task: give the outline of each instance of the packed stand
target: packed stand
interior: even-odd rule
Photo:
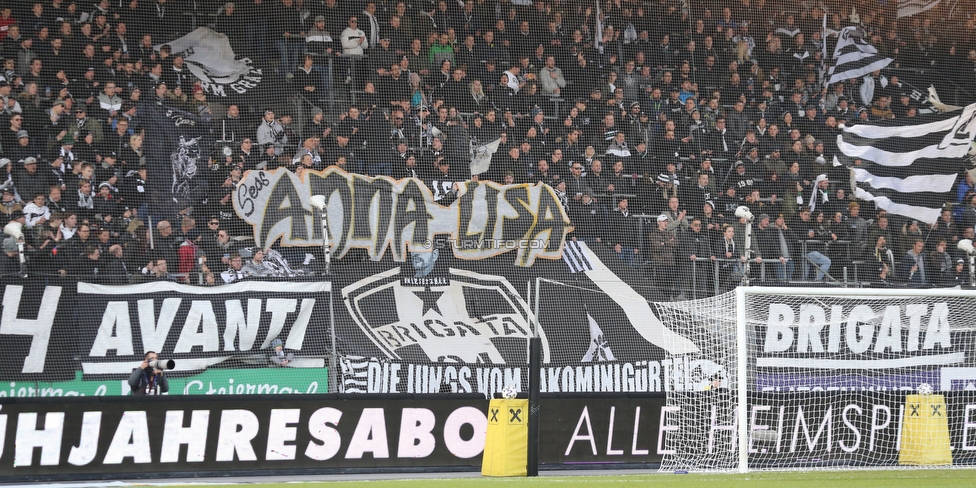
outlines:
[[[935,68],[959,86],[971,89],[976,67],[976,17],[970,4],[954,14],[953,27],[936,29],[944,9],[896,20],[892,8],[872,2],[563,1],[487,0],[399,2],[260,0],[231,2],[166,0],[94,3],[50,0],[43,2],[7,2],[0,11],[0,43],[5,68],[0,82],[3,182],[2,223],[23,223],[29,273],[54,279],[70,276],[111,285],[165,279],[215,285],[249,277],[294,276],[312,268],[316,254],[246,246],[248,231],[232,209],[231,193],[246,171],[284,168],[297,173],[337,166],[353,173],[423,180],[439,204],[450,205],[464,180],[550,184],[576,227],[570,238],[610,248],[623,262],[678,298],[706,295],[736,286],[746,276],[772,283],[851,280],[876,286],[951,286],[970,280],[958,240],[972,237],[976,219],[976,189],[971,178],[960,176],[958,197],[932,226],[889,215],[851,197],[848,169],[832,165],[840,125],[918,116],[923,107],[899,79],[900,70]],[[139,107],[153,102],[212,117],[226,151],[215,150],[197,201],[173,213],[151,207]],[[189,32],[192,25],[205,25],[226,35],[235,53],[264,68],[275,98],[219,97],[167,43]],[[822,42],[831,50],[841,28],[855,23],[863,26],[871,43],[895,60],[887,70],[821,88]],[[501,139],[487,172],[470,175],[470,147]],[[21,273],[17,239],[4,240],[3,274]],[[750,250],[744,240],[746,220],[734,215],[743,205],[755,216]]]

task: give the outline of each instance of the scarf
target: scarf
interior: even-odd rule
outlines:
[[[93,209],[94,205],[93,196],[84,194],[81,190],[78,190],[79,201],[78,202],[78,207],[81,208]]]

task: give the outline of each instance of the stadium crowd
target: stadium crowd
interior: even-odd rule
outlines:
[[[234,212],[230,193],[246,171],[258,169],[318,170],[334,165],[356,173],[423,179],[439,204],[451,204],[460,182],[472,179],[502,183],[546,183],[555,190],[576,228],[570,238],[606,246],[676,298],[706,294],[737,284],[745,272],[771,282],[856,280],[878,286],[948,286],[970,280],[958,240],[975,238],[976,192],[972,178],[960,174],[957,201],[948,202],[938,222],[931,225],[888,215],[851,197],[849,169],[832,165],[841,125],[918,116],[925,100],[898,75],[916,69],[938,70],[945,79],[972,91],[976,64],[976,11],[966,2],[946,20],[948,6],[896,20],[892,1],[452,0],[240,0],[236,3],[201,0],[6,1],[0,11],[0,51],[4,63],[0,88],[0,142],[4,175],[0,223],[22,222],[29,270],[36,276],[67,276],[113,284],[197,276],[189,281],[211,284],[291,272],[309,263],[271,249],[239,251],[249,231]],[[204,172],[206,195],[172,215],[155,213],[146,174],[145,132],[138,108],[155,102],[213,118],[230,153],[215,152]],[[190,18],[226,35],[235,53],[264,68],[274,97],[229,99],[216,94],[167,43],[190,32]],[[847,25],[861,25],[868,41],[894,60],[886,69],[822,88],[823,42],[831,53],[839,31]],[[501,139],[487,172],[471,176],[469,140],[484,144]],[[20,273],[18,241],[4,240],[3,274]],[[755,216],[750,250],[744,243],[745,220],[734,215],[744,205]]]

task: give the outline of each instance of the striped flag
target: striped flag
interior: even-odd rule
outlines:
[[[370,362],[378,363],[380,361],[375,358],[368,358],[360,356],[339,356],[339,363],[341,367],[342,379],[342,393],[368,393],[368,369]]]
[[[952,187],[965,165],[966,157],[976,133],[976,104],[972,104],[959,111],[883,121],[875,124],[860,124],[843,128],[837,140],[840,155],[834,157],[838,162],[851,168],[855,185],[855,198],[872,201],[881,209],[931,224],[937,220],[944,203],[953,200]],[[860,159],[862,163],[854,166],[854,159]]]
[[[899,18],[911,16],[926,11],[935,7],[940,3],[940,0],[898,0],[898,8],[897,17]]]
[[[562,255],[563,259],[569,267],[571,273],[590,271],[594,269],[592,264],[588,258],[587,254],[580,243],[576,241],[567,241],[564,246]]]
[[[863,30],[856,27],[846,27],[841,30],[833,56],[834,64],[829,71],[828,85],[844,80],[858,78],[885,67],[894,60],[879,54],[876,48],[865,40]]]

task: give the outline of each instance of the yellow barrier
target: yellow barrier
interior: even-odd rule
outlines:
[[[931,395],[906,395],[905,414],[902,426],[901,441],[899,456],[899,464],[906,465],[952,465],[952,458],[945,399],[940,393]]]
[[[528,399],[492,399],[489,406],[488,417],[488,424],[481,472],[483,476],[527,476],[528,403]]]

